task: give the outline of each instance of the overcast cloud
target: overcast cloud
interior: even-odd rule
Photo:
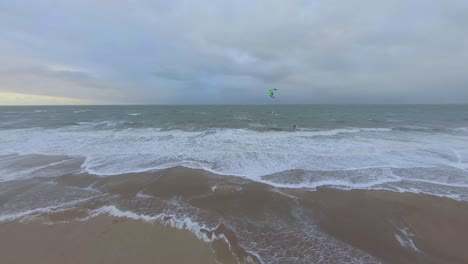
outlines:
[[[278,87],[278,101],[282,103],[468,103],[468,0],[399,0],[377,1],[373,0],[319,1],[310,0],[218,1],[213,0],[89,1],[20,1],[0,0],[0,92],[71,98],[91,103],[176,104],[271,103],[266,90],[271,87]]]

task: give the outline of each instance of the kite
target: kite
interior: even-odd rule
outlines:
[[[276,93],[277,89],[275,88],[270,88],[268,92],[270,97],[272,98],[276,98],[274,94],[275,91]]]

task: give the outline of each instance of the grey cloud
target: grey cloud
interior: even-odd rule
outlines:
[[[0,3],[0,34],[5,37],[0,46],[0,56],[9,58],[0,62],[0,83],[8,83],[9,88],[36,94],[76,96],[131,103],[269,103],[264,97],[267,89],[272,86],[280,88],[283,103],[345,103],[349,102],[372,103],[407,103],[468,102],[468,37],[467,2],[459,0],[447,1],[425,0],[408,1],[400,0],[382,2],[367,0],[290,1],[242,0],[230,3],[211,0],[199,1],[122,1],[80,1],[13,1]],[[49,65],[74,66],[83,71],[50,70]],[[29,76],[34,76],[35,86],[24,82]],[[68,89],[58,87],[71,84],[75,85]]]
[[[154,71],[153,70],[153,75],[160,78],[165,79],[167,79],[177,81],[189,81],[189,80],[194,77],[186,73],[183,73],[176,69],[165,68],[161,68]]]
[[[82,81],[88,80],[92,80],[96,78],[85,71],[75,70],[56,69],[52,69],[42,66],[30,66],[32,67],[18,68],[14,68],[2,71],[0,73],[2,75],[18,76],[19,77],[27,75],[35,75],[48,76],[61,79],[67,79],[84,80]]]

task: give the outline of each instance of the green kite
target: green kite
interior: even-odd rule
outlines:
[[[275,91],[276,93],[277,89],[275,88],[270,88],[268,92],[270,97],[272,98],[276,98],[274,94]]]

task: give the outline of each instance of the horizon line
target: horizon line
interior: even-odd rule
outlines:
[[[34,107],[57,106],[65,107],[82,106],[254,106],[273,105],[277,106],[282,105],[468,105],[468,103],[302,103],[274,104],[276,103],[266,104],[260,103],[258,104],[43,104],[33,105],[35,104],[27,105],[29,104],[21,105],[0,105],[0,107]]]

